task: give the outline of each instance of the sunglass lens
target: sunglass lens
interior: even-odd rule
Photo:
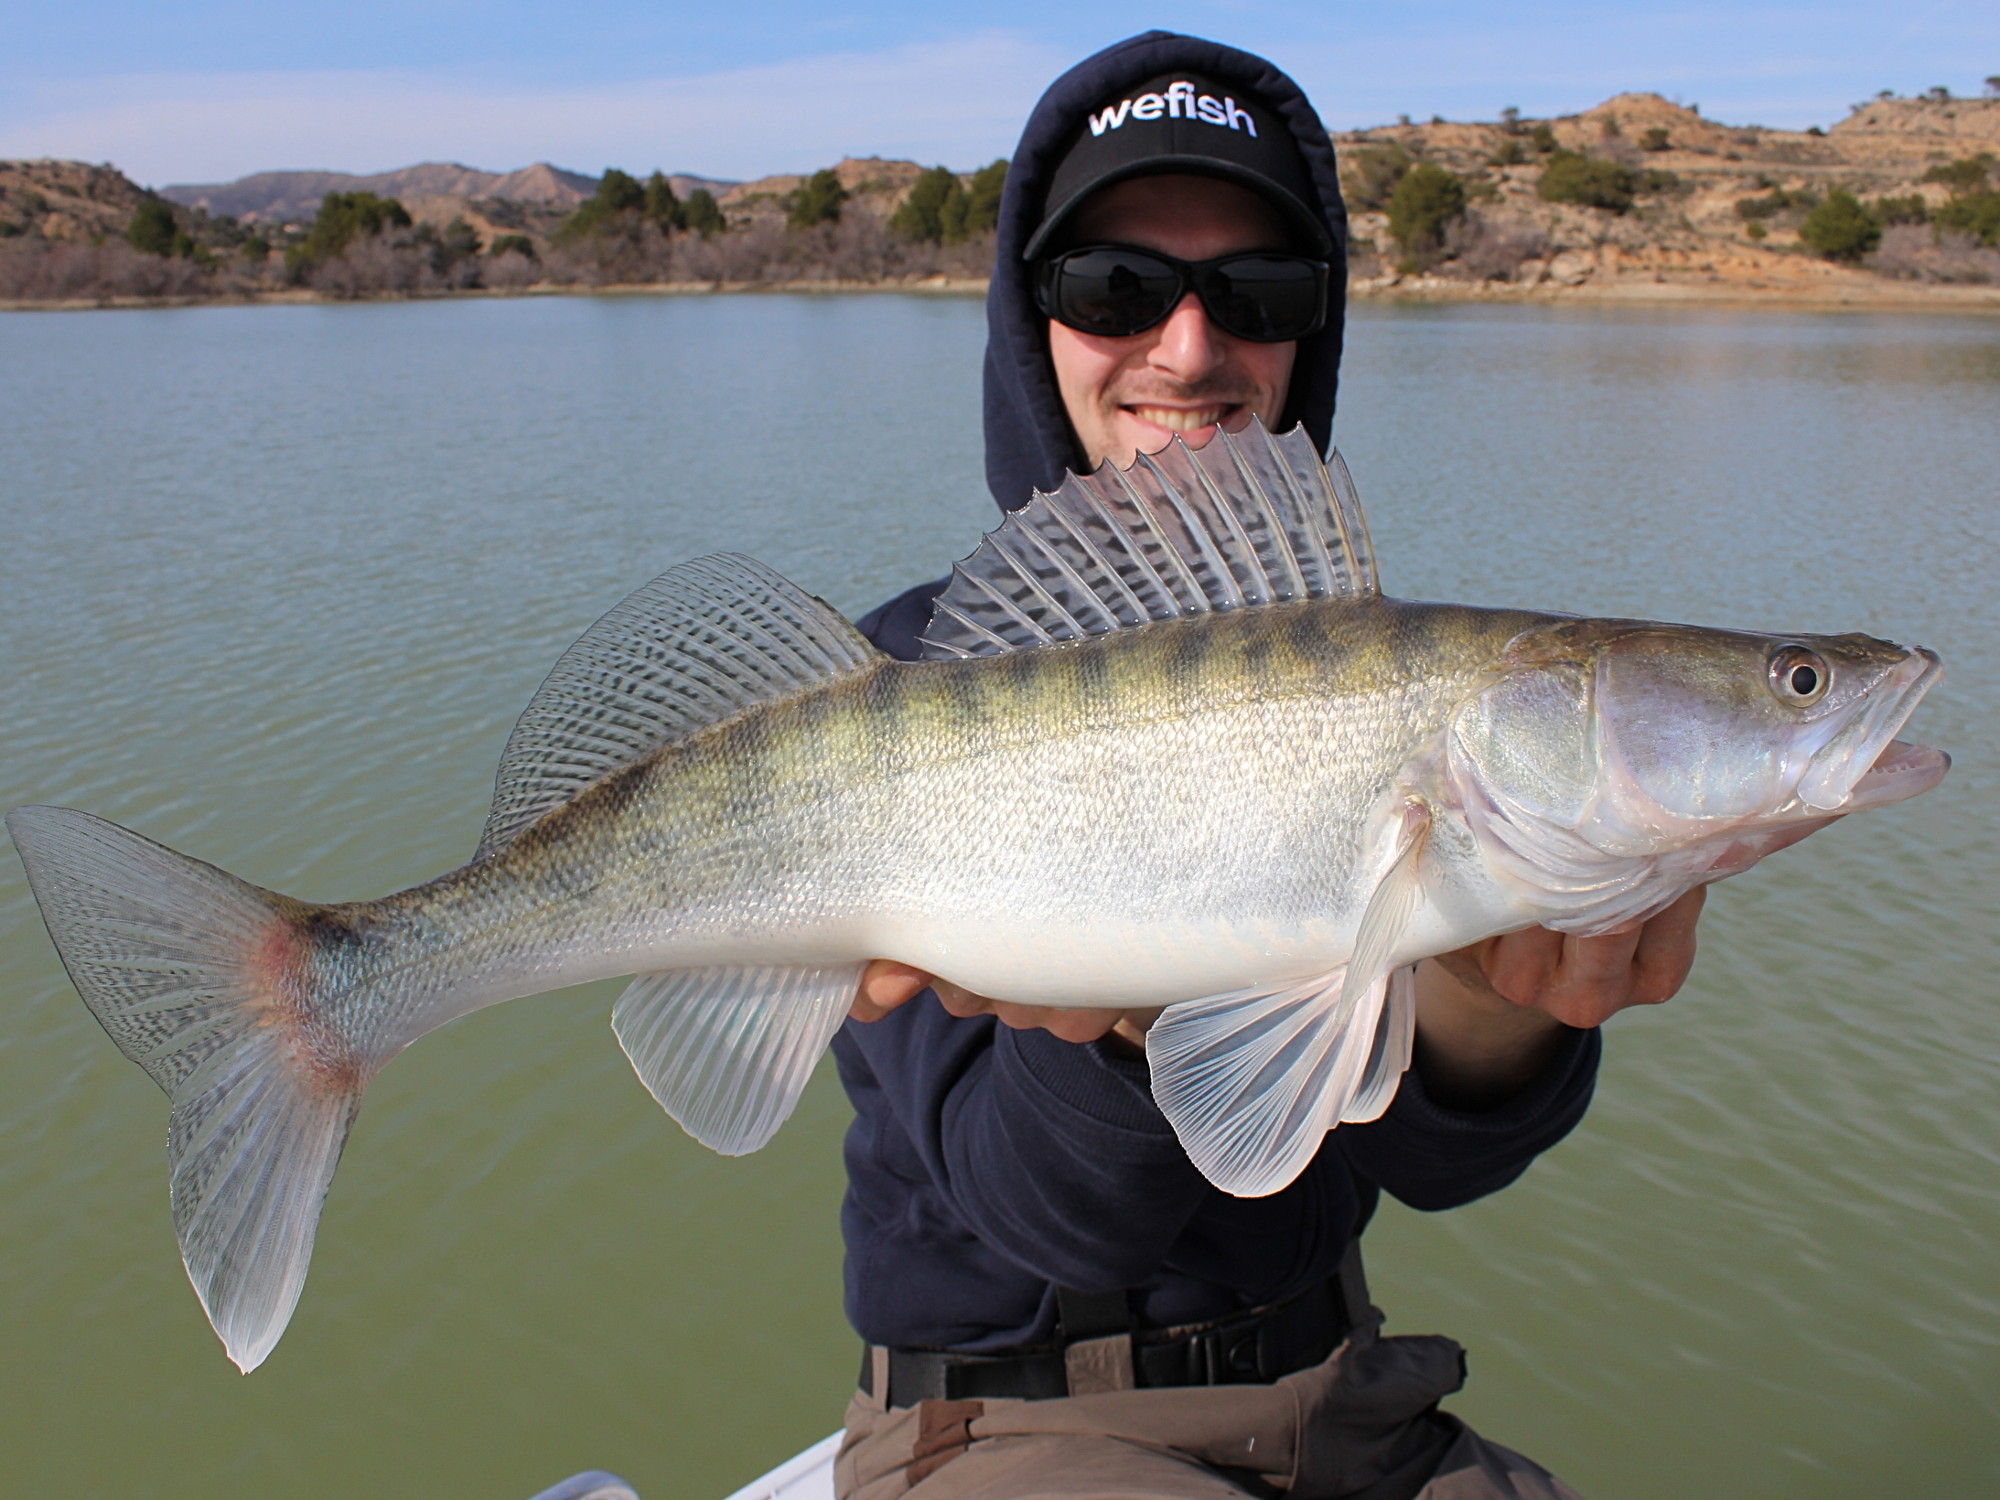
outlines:
[[[1212,319],[1227,332],[1252,341],[1281,341],[1301,337],[1314,329],[1319,319],[1321,296],[1319,272],[1311,263],[1296,259],[1259,256],[1234,257],[1212,268],[1202,293]]]
[[[1074,329],[1109,336],[1125,336],[1155,325],[1171,312],[1181,293],[1180,275],[1172,265],[1139,252],[1119,249],[1089,249],[1063,256],[1056,264],[1052,281],[1050,315]]]

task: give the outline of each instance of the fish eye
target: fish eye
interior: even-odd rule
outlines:
[[[1830,684],[1831,672],[1823,657],[1803,647],[1789,646],[1778,650],[1771,659],[1769,672],[1772,690],[1781,701],[1794,706],[1809,706],[1823,698]]]

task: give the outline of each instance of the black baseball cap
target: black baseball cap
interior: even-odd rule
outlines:
[[[1086,121],[1052,175],[1042,220],[1024,247],[1023,259],[1033,259],[1051,246],[1068,217],[1093,192],[1131,178],[1169,173],[1209,176],[1239,184],[1273,204],[1296,237],[1295,249],[1322,256],[1334,249],[1330,231],[1314,206],[1318,197],[1290,127],[1268,104],[1241,86],[1223,85],[1193,71],[1177,71],[1159,75],[1113,95],[1088,112]]]

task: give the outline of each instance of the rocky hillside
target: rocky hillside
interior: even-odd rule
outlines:
[[[35,161],[0,161],[0,240],[21,237],[58,241],[85,241],[109,235],[122,236],[145,193],[114,168],[67,161],[39,160]]]
[[[1814,291],[1881,280],[1864,268],[1838,266],[1807,251],[1797,234],[1810,206],[1840,188],[1865,201],[1918,197],[1929,214],[1945,203],[1953,189],[1922,178],[1935,167],[1987,151],[2000,158],[2000,97],[1969,100],[1896,99],[1872,101],[1826,132],[1725,125],[1652,93],[1622,94],[1581,113],[1539,121],[1403,124],[1337,136],[1354,213],[1354,231],[1364,289],[1424,291],[1427,283],[1452,280],[1605,290],[1645,282],[1668,287]],[[1391,236],[1382,184],[1411,162],[1429,162],[1458,176],[1467,190],[1467,214],[1420,276],[1409,273],[1410,256]],[[1549,201],[1538,191],[1555,151],[1572,152],[1627,168],[1639,191],[1624,212]]]

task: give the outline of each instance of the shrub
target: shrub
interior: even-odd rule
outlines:
[[[1940,232],[1953,231],[1966,234],[1986,246],[2000,246],[2000,192],[1989,191],[1956,195],[1932,214],[1933,221]]]
[[[1677,174],[1669,170],[1654,168],[1648,168],[1638,175],[1635,189],[1641,193],[1663,195],[1678,193],[1682,187],[1682,181]]]
[[[1468,214],[1446,226],[1443,249],[1450,262],[1443,268],[1446,273],[1478,280],[1512,281],[1526,260],[1548,256],[1551,246],[1545,235],[1531,222],[1500,223],[1488,220],[1476,214]]]
[[[1390,142],[1382,145],[1357,148],[1348,156],[1343,181],[1343,191],[1350,205],[1358,211],[1377,211],[1385,208],[1396,187],[1415,162],[1413,155],[1399,142]]]
[[[1877,199],[1870,210],[1876,221],[1885,227],[1895,225],[1922,225],[1928,222],[1930,216],[1927,202],[1921,194],[1912,194],[1900,197],[1884,196]]]
[[[1551,154],[1559,148],[1552,126],[1544,120],[1534,126],[1531,135],[1531,142],[1537,152],[1544,155]]]
[[[664,229],[683,228],[683,213],[672,187],[662,172],[656,169],[646,183],[641,206],[642,216]]]
[[[127,239],[135,249],[145,253],[164,257],[174,253],[176,239],[181,235],[170,204],[162,198],[148,196],[136,209],[128,226]]]
[[[1745,233],[1747,237],[1754,241],[1760,241],[1768,237],[1768,229],[1763,222],[1754,220],[1746,226]]]
[[[1773,186],[1764,196],[1736,200],[1735,212],[1746,221],[1771,217],[1788,209],[1810,209],[1819,203],[1818,196],[1805,189],[1788,190]],[[1760,184],[1768,185],[1768,180],[1759,177]]]
[[[1403,174],[1388,199],[1387,210],[1390,233],[1411,261],[1421,265],[1432,259],[1441,247],[1446,226],[1464,215],[1467,199],[1465,186],[1456,176],[1436,165],[1421,162]]]
[[[705,239],[726,228],[726,219],[712,193],[704,188],[693,191],[682,209],[683,227],[695,232]]]
[[[496,259],[509,254],[519,255],[531,261],[538,259],[532,240],[525,234],[508,234],[495,237],[488,251],[489,258]]]
[[[1489,159],[1489,164],[1497,166],[1507,166],[1520,164],[1526,160],[1526,151],[1519,139],[1509,136],[1503,140]]]
[[[1835,187],[1827,198],[1808,214],[1798,230],[1801,241],[1824,258],[1839,261],[1856,262],[1880,243],[1883,228],[1853,194]]]
[[[373,237],[388,230],[411,227],[412,219],[398,199],[380,197],[368,191],[326,194],[304,241],[286,251],[286,268],[295,277],[306,278],[315,267],[342,254],[351,242],[359,238]]]
[[[849,196],[832,169],[822,169],[812,175],[802,187],[787,197],[787,228],[796,231],[820,224],[839,221],[843,204]]]
[[[591,199],[585,201],[554,233],[553,240],[563,242],[575,241],[586,235],[603,233],[627,213],[643,210],[647,202],[647,191],[632,175],[616,168],[607,166]]]
[[[1668,129],[1662,127],[1651,127],[1644,131],[1640,141],[1641,149],[1650,152],[1663,152],[1671,149]]]
[[[1881,246],[1872,259],[1872,267],[1881,274],[1927,282],[2000,283],[2000,250],[1982,247],[1970,235],[1955,233],[1935,234],[1919,226],[1903,224],[1884,228]]]
[[[1995,158],[1989,153],[1982,152],[1972,156],[1933,166],[1922,175],[1921,181],[1941,183],[1958,193],[1977,191],[1985,185],[1989,173],[1995,164]]]
[[[910,240],[941,244],[949,237],[955,241],[964,237],[966,210],[966,193],[956,174],[945,166],[937,166],[922,173],[889,220],[890,231]]]
[[[1538,193],[1544,200],[1596,208],[1622,214],[1632,207],[1636,186],[1634,174],[1618,163],[1589,157],[1577,152],[1558,149],[1551,156],[1538,185]]]
[[[973,174],[966,193],[965,234],[969,237],[990,232],[996,228],[1009,163],[1004,159],[997,159]]]

